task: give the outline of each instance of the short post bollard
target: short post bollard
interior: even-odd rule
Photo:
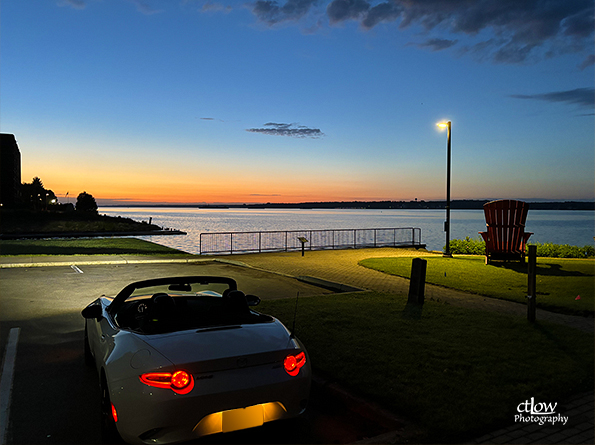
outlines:
[[[528,248],[528,284],[527,297],[528,301],[527,306],[527,318],[529,322],[534,322],[536,318],[536,252],[537,246],[531,244]]]
[[[422,305],[424,304],[425,284],[427,261],[416,257],[412,262],[410,285],[408,297],[408,304],[415,304]]]

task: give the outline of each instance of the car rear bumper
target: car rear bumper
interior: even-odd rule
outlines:
[[[260,366],[249,369],[233,370],[216,373],[207,379],[195,374],[195,386],[189,394],[176,394],[171,389],[150,387],[137,380],[124,383],[120,382],[111,389],[111,399],[118,413],[117,429],[124,440],[130,443],[142,443],[163,444],[190,440],[197,437],[259,426],[270,421],[298,416],[305,410],[310,393],[311,372],[309,367],[304,367],[298,376],[293,377],[288,375],[283,368],[271,368],[271,366]]]

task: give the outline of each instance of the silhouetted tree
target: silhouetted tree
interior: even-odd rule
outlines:
[[[47,209],[47,204],[53,199],[57,199],[53,191],[44,189],[42,180],[38,177],[34,177],[31,183],[23,183],[21,186],[21,198],[24,204],[31,209],[38,210]]]
[[[88,212],[97,213],[98,209],[95,199],[92,195],[85,192],[83,192],[78,195],[76,205],[76,211],[83,212]]]

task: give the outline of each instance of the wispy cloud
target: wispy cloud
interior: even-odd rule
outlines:
[[[149,0],[127,0],[131,3],[135,5],[138,11],[144,14],[149,15],[159,13],[164,11],[161,9],[157,9],[154,5],[155,1]]]
[[[309,128],[304,126],[296,126],[296,124],[276,123],[268,123],[264,124],[264,128],[254,128],[248,129],[245,131],[256,133],[278,136],[287,136],[297,138],[319,138],[325,135],[323,134],[320,129]]]
[[[587,67],[592,66],[595,64],[595,56],[594,54],[590,54],[592,55],[587,56],[585,60],[579,65],[579,69],[582,70],[586,69]]]
[[[431,38],[433,39],[429,39],[422,43],[415,44],[415,46],[422,48],[428,48],[433,51],[439,51],[447,49],[457,44],[458,40],[454,40],[435,38]]]
[[[571,90],[529,95],[511,95],[510,97],[518,99],[525,99],[538,100],[552,102],[560,102],[578,105],[582,107],[589,107],[591,108],[595,106],[595,89],[591,88],[580,88]]]

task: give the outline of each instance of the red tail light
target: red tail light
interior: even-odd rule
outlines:
[[[115,423],[117,423],[118,419],[117,414],[117,412],[113,404],[111,404],[112,416]]]
[[[182,370],[178,370],[173,373],[163,372],[146,373],[139,376],[141,382],[147,385],[160,388],[168,388],[179,394],[187,394],[194,388],[194,381],[192,375]]]
[[[305,365],[306,361],[305,352],[301,352],[296,355],[289,355],[285,358],[284,363],[284,367],[286,371],[289,375],[294,376],[298,375],[300,369]]]

